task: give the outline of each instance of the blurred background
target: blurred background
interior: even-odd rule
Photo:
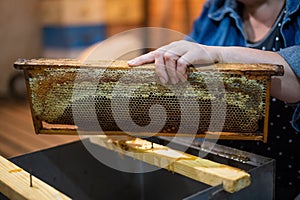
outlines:
[[[86,49],[92,45],[102,41],[118,33],[135,28],[144,27],[159,27],[166,28],[186,34],[188,34],[192,27],[193,21],[200,13],[205,0],[0,0],[0,46],[1,50],[0,61],[0,155],[7,157],[15,156],[77,139],[75,136],[39,136],[35,135],[31,118],[30,109],[27,100],[26,88],[22,71],[14,70],[13,63],[19,58],[76,58]]]

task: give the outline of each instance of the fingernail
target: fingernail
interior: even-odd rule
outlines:
[[[133,58],[133,60],[129,60],[127,63],[130,65],[132,65],[136,64],[136,62]]]

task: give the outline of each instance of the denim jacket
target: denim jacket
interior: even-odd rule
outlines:
[[[194,22],[193,29],[187,40],[192,40],[205,45],[218,46],[246,46],[247,41],[246,40],[245,33],[242,26],[242,21],[238,12],[240,5],[234,0],[208,0],[204,6],[201,15]],[[300,0],[286,0],[286,11],[281,28],[281,32],[284,42],[285,48],[284,48],[278,52],[287,62],[291,67],[297,76],[300,78]],[[300,102],[299,102],[293,116],[292,125],[298,131],[300,131]]]

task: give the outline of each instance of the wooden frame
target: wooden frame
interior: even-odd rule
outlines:
[[[94,131],[78,131],[78,127],[74,125],[48,124],[39,119],[39,117],[35,115],[33,111],[32,98],[33,94],[28,82],[29,77],[28,72],[40,71],[51,67],[60,69],[67,68],[107,68],[108,66],[112,66],[116,69],[122,69],[127,70],[131,68],[123,61],[105,61],[83,62],[78,60],[56,59],[34,59],[30,60],[20,59],[14,63],[15,68],[24,70],[32,114],[36,134],[61,134],[72,135],[80,133],[81,134],[89,134],[124,135],[125,133],[121,131],[106,131],[102,132]],[[283,75],[283,67],[278,65],[266,64],[244,64],[234,63],[226,64],[218,64],[211,66],[204,66],[193,70],[210,71],[215,71],[243,75],[249,78],[266,81],[266,86],[265,109],[265,115],[263,121],[263,127],[258,134],[258,132],[252,133],[222,132],[204,132],[200,134],[196,134],[195,137],[204,138],[210,138],[209,135],[213,138],[233,140],[255,140],[267,142],[268,128],[269,105],[270,95],[270,88],[271,76],[279,76]],[[190,134],[164,133],[157,133],[156,136],[190,136]],[[155,66],[151,64],[136,67],[135,69],[154,70]],[[147,136],[153,134],[147,133],[139,133],[135,136]]]

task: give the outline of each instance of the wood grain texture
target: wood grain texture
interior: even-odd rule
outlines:
[[[40,200],[52,200],[56,199],[65,200],[70,199],[69,197],[58,191],[54,188],[45,183],[39,179],[33,176],[30,178],[30,174],[21,168],[1,156],[0,157],[0,192],[10,199],[21,200],[25,199]],[[30,179],[32,180],[32,185],[30,185]]]
[[[251,181],[250,175],[243,170],[226,165],[218,163],[182,152],[157,144],[151,144],[151,142],[141,139],[128,136],[94,136],[90,137],[90,141],[95,144],[133,158],[140,160],[158,167],[168,169],[168,170],[185,176],[212,186],[223,184],[224,190],[231,193],[236,192],[250,185]]]
[[[40,150],[60,145],[79,140],[80,139],[77,135],[72,136],[52,135],[36,135],[34,128],[29,104],[26,100],[18,101],[10,99],[1,99],[0,102],[0,153],[3,157],[8,158],[18,156]]]
[[[49,67],[66,68],[71,68],[69,67],[78,68],[108,68],[108,66],[110,70],[116,69],[115,70],[121,69],[128,70],[133,68],[129,66],[128,65],[126,60],[114,60],[116,61],[108,60],[88,61],[84,61],[73,59],[18,59],[14,64],[15,69],[31,69],[36,70]],[[196,65],[190,70],[195,71],[203,71],[222,72],[238,74],[247,74],[257,76],[270,76],[275,75],[280,76],[284,74],[283,66],[279,65],[269,64],[254,64],[232,63],[217,63],[219,64],[204,65],[198,66]],[[154,70],[156,66],[152,63],[143,65],[135,67],[133,69],[150,70]]]

